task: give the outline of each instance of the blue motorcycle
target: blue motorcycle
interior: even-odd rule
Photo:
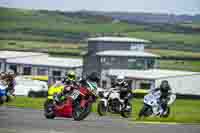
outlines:
[[[0,105],[4,103],[6,99],[6,89],[8,87],[2,84],[0,84]]]

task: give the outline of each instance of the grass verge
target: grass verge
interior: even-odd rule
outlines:
[[[161,118],[155,117],[147,118],[140,120],[137,117],[140,110],[143,105],[143,100],[141,99],[134,99],[132,103],[133,103],[133,111],[132,120],[135,121],[142,121],[161,122],[168,122],[187,123],[200,123],[200,100],[187,100],[177,99],[175,103],[172,105],[171,109],[171,113],[169,117],[167,118]],[[10,106],[24,108],[43,109],[43,104],[45,100],[44,98],[31,98],[23,97],[19,96],[21,97],[15,97],[17,98],[13,101],[9,103],[6,103],[7,106]],[[92,110],[93,112],[97,112],[96,109],[97,104],[95,103]]]

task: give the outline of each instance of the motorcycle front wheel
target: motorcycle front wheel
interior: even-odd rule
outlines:
[[[149,106],[145,104],[144,105],[140,111],[139,114],[139,118],[143,117],[147,117],[151,115],[152,115],[153,111],[152,113],[152,108]]]
[[[93,104],[89,103],[83,108],[79,105],[81,104],[76,104],[73,109],[72,116],[75,121],[80,121],[84,119],[89,115],[91,111],[92,105]]]
[[[100,116],[105,116],[107,112],[107,108],[104,103],[103,101],[100,101],[97,106],[97,111]]]
[[[166,118],[170,115],[170,108],[168,107],[167,106],[166,110],[163,115],[160,116]]]

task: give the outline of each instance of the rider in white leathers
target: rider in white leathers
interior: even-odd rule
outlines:
[[[160,87],[153,89],[149,92],[153,93],[159,91],[160,91],[161,95],[160,96],[159,103],[163,110],[165,113],[165,111],[167,108],[168,103],[170,99],[170,97],[172,94],[172,90],[167,80],[163,80],[161,83]]]

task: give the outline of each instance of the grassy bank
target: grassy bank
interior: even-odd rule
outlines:
[[[147,24],[139,23],[131,24],[123,21],[119,22],[114,22],[111,17],[107,17],[100,15],[92,15],[91,13],[83,12],[66,12],[39,10],[30,10],[7,8],[0,8],[0,39],[15,40],[23,40],[42,41],[73,42],[79,42],[91,36],[114,35],[118,35],[120,34],[132,37],[136,37],[146,39],[153,41],[151,48],[167,49],[188,50],[196,51],[200,52],[199,45],[200,40],[198,31],[199,23],[168,25]],[[184,28],[185,26],[190,32],[185,31]],[[167,42],[171,45],[166,45]]]
[[[173,57],[188,58],[200,58],[200,53],[198,52],[184,51],[171,50],[163,49],[145,49],[145,51],[160,55],[160,56],[169,57]]]
[[[72,43],[67,43],[51,42],[33,41],[28,41],[10,40],[0,40],[0,50],[15,50],[28,51],[45,52],[56,55],[56,54],[58,55],[60,54],[65,55],[76,56],[80,56],[81,51],[83,51],[86,46],[80,44]]]
[[[138,120],[137,116],[143,104],[143,100],[141,99],[134,99],[133,102],[133,115],[132,120],[135,121],[150,121],[169,122],[188,123],[200,123],[200,108],[199,110],[200,104],[200,100],[181,100],[179,99],[172,105],[171,110],[171,115],[167,118],[146,118],[142,120]],[[43,104],[45,100],[44,98],[38,98],[34,99],[34,98],[21,97],[17,97],[13,102],[9,103],[8,103],[5,105],[23,108],[44,109],[43,108]],[[94,112],[96,112],[96,104],[94,104],[93,111]]]
[[[196,72],[200,72],[200,62],[198,61],[191,61],[177,60],[179,61],[173,60],[159,60],[158,63],[159,61],[159,65],[160,69],[164,69],[177,70],[191,71]]]

